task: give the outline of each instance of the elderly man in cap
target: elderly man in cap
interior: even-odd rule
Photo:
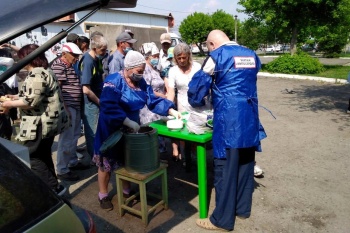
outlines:
[[[169,67],[170,63],[169,59],[168,61],[168,56],[167,52],[171,45],[171,37],[169,33],[162,33],[160,37],[161,48],[159,56],[159,62],[157,68],[160,72],[161,77],[164,78],[166,74],[165,74],[164,70]]]
[[[69,42],[74,43],[78,45],[78,43],[79,35],[78,35],[75,33],[69,33],[66,38],[66,42]]]
[[[82,52],[77,45],[71,42],[63,44],[62,51],[62,56],[55,60],[51,66],[51,67],[57,78],[61,88],[64,103],[71,119],[71,126],[59,135],[57,153],[57,176],[60,180],[75,181],[79,179],[77,175],[71,172],[71,170],[82,169],[88,168],[89,167],[79,163],[76,155],[77,143],[80,136],[81,107],[82,93],[82,89],[80,83],[80,79],[77,75],[73,67],[73,66],[78,60]]]
[[[138,40],[132,38],[129,33],[125,32],[122,32],[116,39],[117,45],[117,50],[110,56],[108,60],[109,74],[111,74],[116,73],[124,69],[124,60],[125,56],[129,51],[133,50],[132,48],[133,44]]]

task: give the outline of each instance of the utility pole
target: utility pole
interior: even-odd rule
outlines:
[[[237,40],[237,17],[239,16],[236,15],[234,16],[235,20],[235,42],[238,43]]]

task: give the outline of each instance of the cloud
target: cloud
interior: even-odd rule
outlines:
[[[218,7],[220,4],[218,0],[210,0],[204,5],[207,7],[210,9],[210,8],[214,8],[214,9],[218,8]]]
[[[202,7],[198,7],[202,4],[198,3],[192,3],[188,10],[188,12],[192,12],[192,13],[197,11],[197,12],[201,11],[199,9]]]
[[[221,4],[220,3],[218,0],[209,0],[205,2],[198,2],[192,3],[188,9],[188,12],[196,12],[211,13],[216,11]]]

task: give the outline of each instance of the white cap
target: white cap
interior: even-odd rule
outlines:
[[[146,43],[142,44],[141,49],[140,47],[140,52],[146,57],[156,55],[154,54],[159,54],[159,50],[154,42],[149,42],[151,43]]]
[[[144,56],[139,52],[135,51],[129,51],[126,55],[124,61],[124,65],[126,69],[130,69],[136,67],[141,66],[141,65],[146,63]]]
[[[71,42],[66,42],[68,43],[63,44],[62,48],[62,52],[69,52],[74,54],[78,54],[78,55],[82,54],[82,52],[76,44]]]

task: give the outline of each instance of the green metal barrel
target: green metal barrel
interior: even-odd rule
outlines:
[[[160,162],[158,142],[158,134],[157,129],[150,127],[141,127],[138,133],[124,133],[125,145],[125,169],[130,172],[145,173],[151,172],[155,170],[160,167]]]

